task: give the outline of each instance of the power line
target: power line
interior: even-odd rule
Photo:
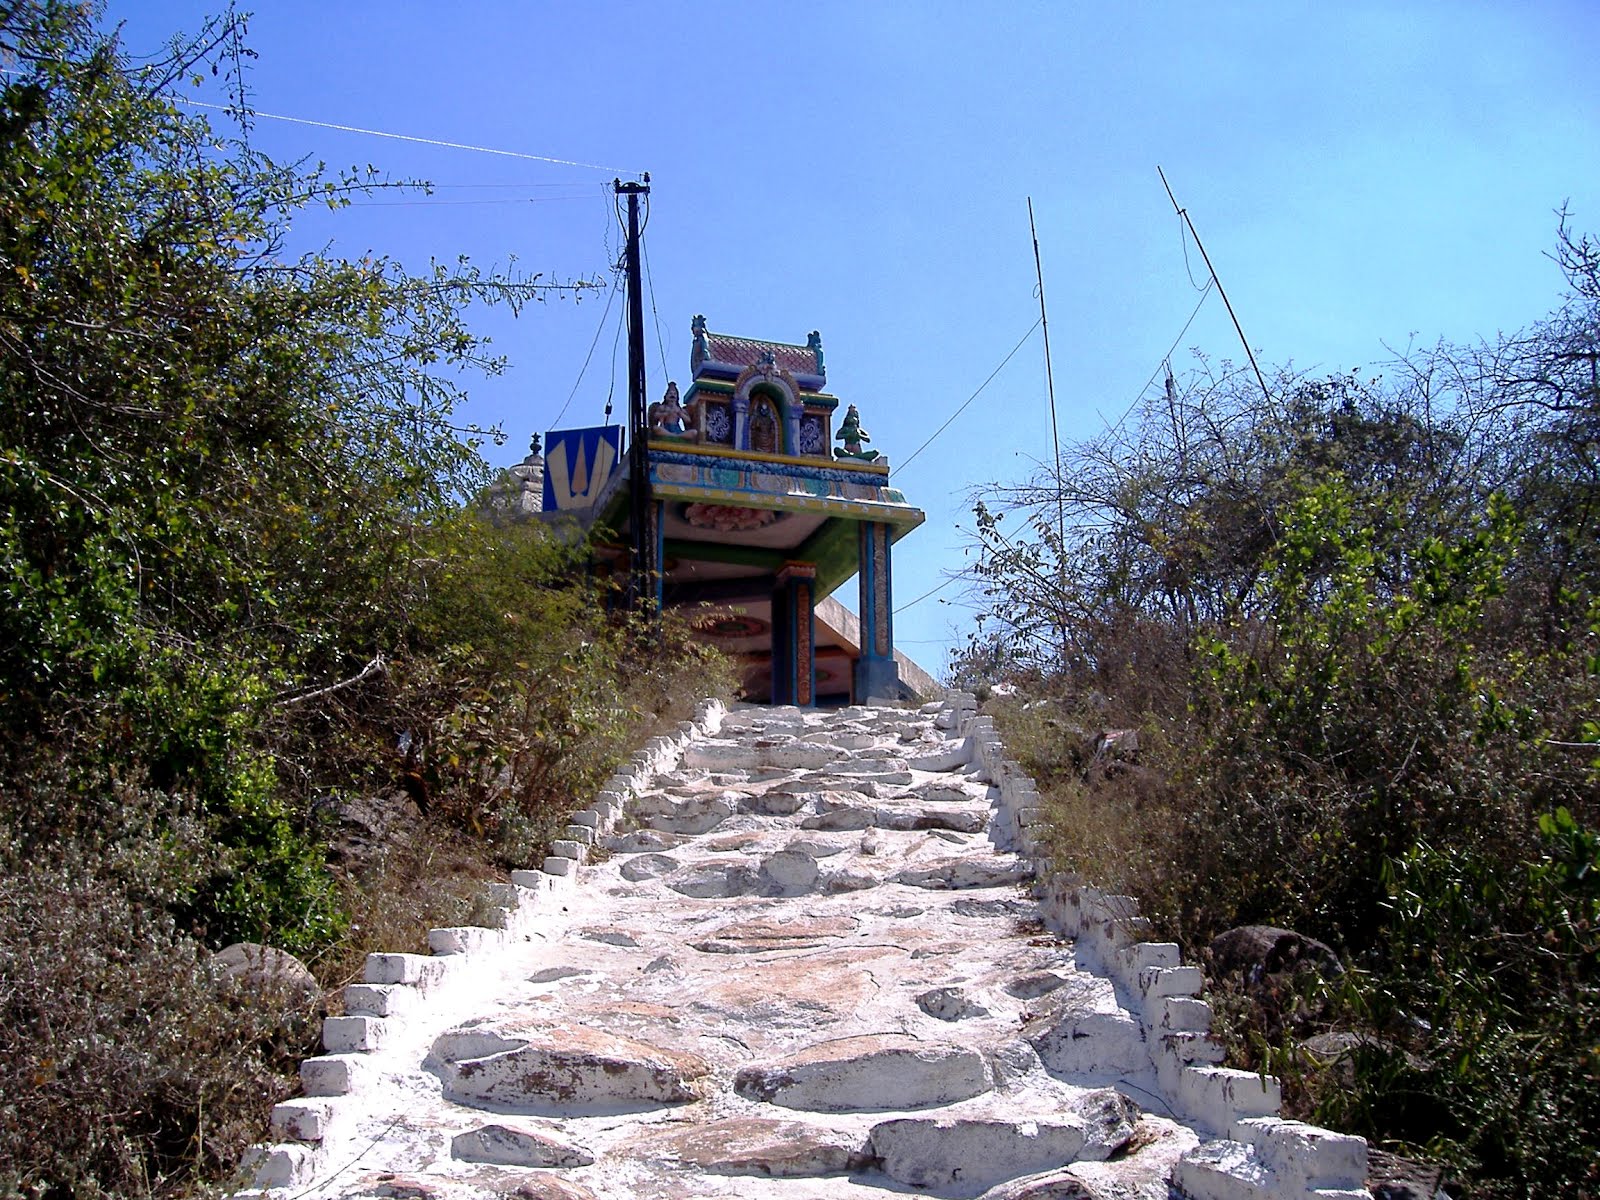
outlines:
[[[617,290],[614,272],[611,286],[608,290],[608,299],[599,324],[573,388],[562,407],[552,422],[552,427],[559,423],[572,402],[589,366],[613,304]]]
[[[1212,282],[1208,281],[1202,292],[1196,305],[1166,353],[1158,363],[1151,375],[1135,395],[1116,422],[1107,425],[1107,432],[1114,432],[1121,427],[1160,372],[1164,365],[1170,367],[1170,358],[1194,321],[1211,291]]]
[[[1187,251],[1187,245],[1188,237],[1182,214],[1180,212],[1178,225],[1180,236],[1180,247],[1182,251],[1187,276],[1192,289],[1198,292],[1205,290],[1210,287],[1210,281],[1204,286],[1195,282],[1193,278],[1192,269]]]
[[[550,203],[589,199],[587,195],[573,195],[553,197],[524,197],[503,199],[447,200],[422,199],[395,201],[351,201],[348,207],[407,206],[471,206]]]
[[[465,189],[532,189],[557,188],[580,189],[576,194],[586,198],[592,195],[591,185],[569,182],[493,182],[471,183],[442,183],[429,180],[426,186],[432,190]]]
[[[1264,396],[1270,404],[1271,394],[1237,316],[1218,277],[1195,227],[1185,208],[1179,206],[1162,170],[1158,165],[1158,173],[1176,212],[1183,219],[1195,241],[1210,274],[1210,282],[1214,283],[1234,325],[1246,354],[1261,387]]]
[[[650,292],[651,310],[658,341],[658,354],[660,358],[663,380],[669,375],[660,319],[657,310],[656,301],[653,285],[653,277],[650,271],[650,267],[647,247],[641,240],[641,248],[646,278]]]
[[[985,389],[1022,347],[1042,323],[1042,318],[1035,322],[1012,349],[976,390],[929,438],[900,465],[899,469],[903,470],[955,421]]]
[[[256,111],[250,111],[249,116],[259,118],[440,147],[595,170],[615,174],[636,174],[638,173],[587,162],[416,136],[369,129],[336,123]],[[172,97],[178,102],[189,106],[231,113],[238,113],[238,106],[213,104],[180,97]]]
[[[604,409],[604,421],[609,422],[612,414],[616,377],[616,363],[617,351],[620,344],[622,333],[627,323],[624,316],[619,316],[617,332],[614,338],[611,366],[611,381]]]
[[[956,582],[972,570],[971,566],[963,568],[933,588],[894,610],[892,615],[898,615]]]

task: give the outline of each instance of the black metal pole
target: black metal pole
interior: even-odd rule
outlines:
[[[655,532],[650,517],[651,509],[645,393],[646,375],[640,257],[639,196],[649,194],[647,173],[640,184],[614,181],[615,193],[627,196],[628,206],[625,266],[627,279],[628,323],[629,457],[631,544],[629,598],[636,610],[647,611],[655,602],[654,576],[660,565],[655,563]]]

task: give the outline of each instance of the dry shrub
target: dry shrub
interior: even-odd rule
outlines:
[[[362,977],[367,954],[377,952],[430,953],[426,938],[429,929],[476,923],[485,917],[484,903],[487,884],[504,880],[504,873],[489,861],[488,848],[435,821],[421,826],[413,835],[378,848],[367,860],[344,875],[340,883],[351,920],[344,937],[309,964],[320,981],[330,992]]]
[[[1138,896],[1146,914],[1173,937],[1182,923],[1177,883],[1198,865],[1193,860],[1195,845],[1183,836],[1181,796],[1167,761],[1173,754],[1174,735],[1150,714],[1143,721],[1109,720],[1105,707],[1078,698],[1026,699],[1020,696],[991,702],[989,707],[1010,749],[1038,784],[1049,826],[1047,843],[1054,869],[1110,891]],[[1137,728],[1141,742],[1137,762],[1095,760],[1097,736],[1107,728]]]
[[[134,897],[79,856],[70,856],[56,864],[33,864],[0,880],[0,1138],[0,1193],[43,1197],[170,1196],[190,1193],[200,1180],[226,1177],[246,1146],[262,1137],[269,1105],[290,1094],[293,1059],[311,1050],[318,1024],[310,1013],[285,1021],[287,997],[242,991],[217,977],[205,949],[176,930],[168,914]]]

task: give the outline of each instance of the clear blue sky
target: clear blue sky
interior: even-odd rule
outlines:
[[[300,237],[351,256],[373,251],[417,265],[460,254],[564,277],[605,275],[618,243],[606,185],[615,174],[650,171],[654,192],[646,245],[667,370],[649,329],[650,391],[688,377],[689,319],[702,311],[713,330],[791,341],[822,331],[832,391],[858,406],[876,447],[901,462],[980,385],[1038,316],[1025,198],[1032,195],[1043,253],[1062,437],[1086,436],[1129,406],[1195,306],[1174,214],[1155,171],[1159,163],[1195,221],[1253,345],[1266,360],[1328,370],[1373,366],[1409,340],[1468,339],[1525,326],[1556,305],[1563,283],[1550,259],[1558,206],[1569,202],[1577,228],[1600,234],[1600,2],[1104,3],[587,3],[262,0],[250,27],[255,108],[272,113],[598,164],[597,170],[445,149],[262,119],[253,142],[273,157],[367,165],[441,185],[429,203],[370,205],[302,222]],[[906,604],[962,565],[969,488],[1021,476],[1051,454],[1042,347],[1037,333],[975,405],[894,480],[929,518],[896,549],[896,603]],[[475,388],[468,418],[504,425],[513,438],[492,460],[520,459],[528,432],[554,426],[600,323],[603,302],[538,306],[516,321],[484,320],[512,369]],[[897,641],[936,673],[969,624],[955,586],[898,614]],[[116,0],[130,50],[150,50],[209,11],[201,0]],[[561,426],[598,424],[609,387],[618,304]],[[1239,358],[1224,308],[1212,297],[1181,344]]]

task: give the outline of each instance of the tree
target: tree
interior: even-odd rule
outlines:
[[[402,648],[430,575],[416,541],[484,481],[482,461],[452,422],[464,371],[501,369],[463,320],[470,303],[524,304],[548,285],[482,275],[464,261],[414,276],[383,257],[285,256],[288,218],[306,205],[340,206],[381,179],[274,163],[177,106],[174,88],[206,69],[240,80],[245,20],[230,11],[156,63],[135,67],[85,6],[54,0],[19,0],[4,8],[0,50],[16,66],[0,89],[0,671],[0,782],[26,810],[43,762],[71,762],[79,798],[132,773],[154,789],[193,797],[235,857],[194,899],[192,914],[215,940],[274,928],[289,944],[314,944],[334,921],[325,879],[275,776],[280,766],[261,740],[297,696],[357,675]],[[20,828],[21,852],[48,843],[57,822],[38,815]]]

